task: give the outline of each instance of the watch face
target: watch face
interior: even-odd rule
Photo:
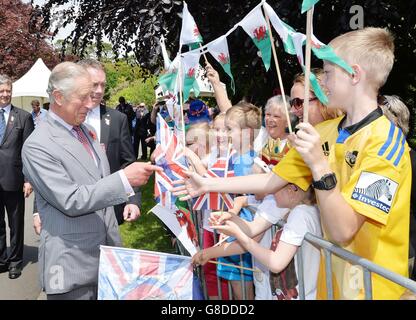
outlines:
[[[328,188],[333,188],[336,184],[335,176],[332,174],[325,176],[323,180],[323,181],[327,189]]]

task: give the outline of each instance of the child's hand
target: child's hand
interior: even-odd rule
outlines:
[[[293,147],[297,150],[302,157],[304,161],[309,167],[312,171],[317,168],[327,163],[325,156],[322,149],[322,144],[319,133],[316,130],[310,123],[306,123],[302,122],[295,127],[299,129],[296,134],[293,133],[289,135],[288,139]]]
[[[181,196],[180,199],[181,201],[185,201],[202,194],[208,192],[205,189],[204,179],[198,174],[194,172],[190,171],[183,172],[187,175],[187,178],[183,180],[179,180],[173,181],[173,185],[180,185],[170,190],[175,196]]]
[[[214,212],[211,212],[210,217],[208,220],[210,225],[213,226],[220,225],[224,224],[225,221],[231,219],[233,216],[233,214],[229,212],[225,212],[218,211]]]
[[[208,78],[210,82],[214,84],[215,83],[220,83],[220,80],[218,72],[213,68],[211,64],[207,63],[205,68],[207,75]]]
[[[234,237],[238,239],[244,234],[237,224],[231,220],[227,220],[221,225],[212,226],[213,229],[217,230],[223,234]]]
[[[196,266],[201,265],[205,265],[210,259],[206,253],[205,249],[200,251],[198,251],[192,258],[192,264]]]

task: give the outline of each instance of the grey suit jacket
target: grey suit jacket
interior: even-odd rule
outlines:
[[[40,282],[47,294],[65,293],[80,287],[97,285],[98,277],[99,245],[121,246],[121,242],[113,206],[125,202],[128,198],[118,173],[110,174],[108,161],[97,140],[93,138],[93,129],[85,125],[81,127],[94,149],[98,163],[98,167],[80,142],[63,126],[48,115],[46,121],[42,122],[24,144],[22,152],[23,172],[35,189],[42,227],[39,250]]]

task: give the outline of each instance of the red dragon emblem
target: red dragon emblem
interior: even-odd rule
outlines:
[[[229,55],[228,57],[225,53],[220,53],[218,56],[218,58],[221,64],[228,64],[230,61]]]
[[[198,28],[195,24],[193,31],[193,33],[195,37],[199,37],[200,35],[200,33]]]
[[[261,26],[261,27],[256,28],[253,33],[254,33],[255,38],[259,41],[264,40],[267,34],[267,31],[265,26]]]
[[[194,225],[191,220],[189,212],[185,212],[182,210],[176,210],[175,213],[177,219],[181,227],[185,226],[187,231],[187,234],[190,239],[194,244],[196,246],[198,246],[198,240],[196,230]]]
[[[195,68],[190,68],[188,71],[187,75],[190,79],[191,78],[195,76]]]

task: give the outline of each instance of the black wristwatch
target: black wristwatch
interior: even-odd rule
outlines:
[[[312,181],[312,187],[318,190],[331,190],[336,187],[337,181],[335,173],[330,173],[323,176],[322,176],[320,180],[316,181]]]

